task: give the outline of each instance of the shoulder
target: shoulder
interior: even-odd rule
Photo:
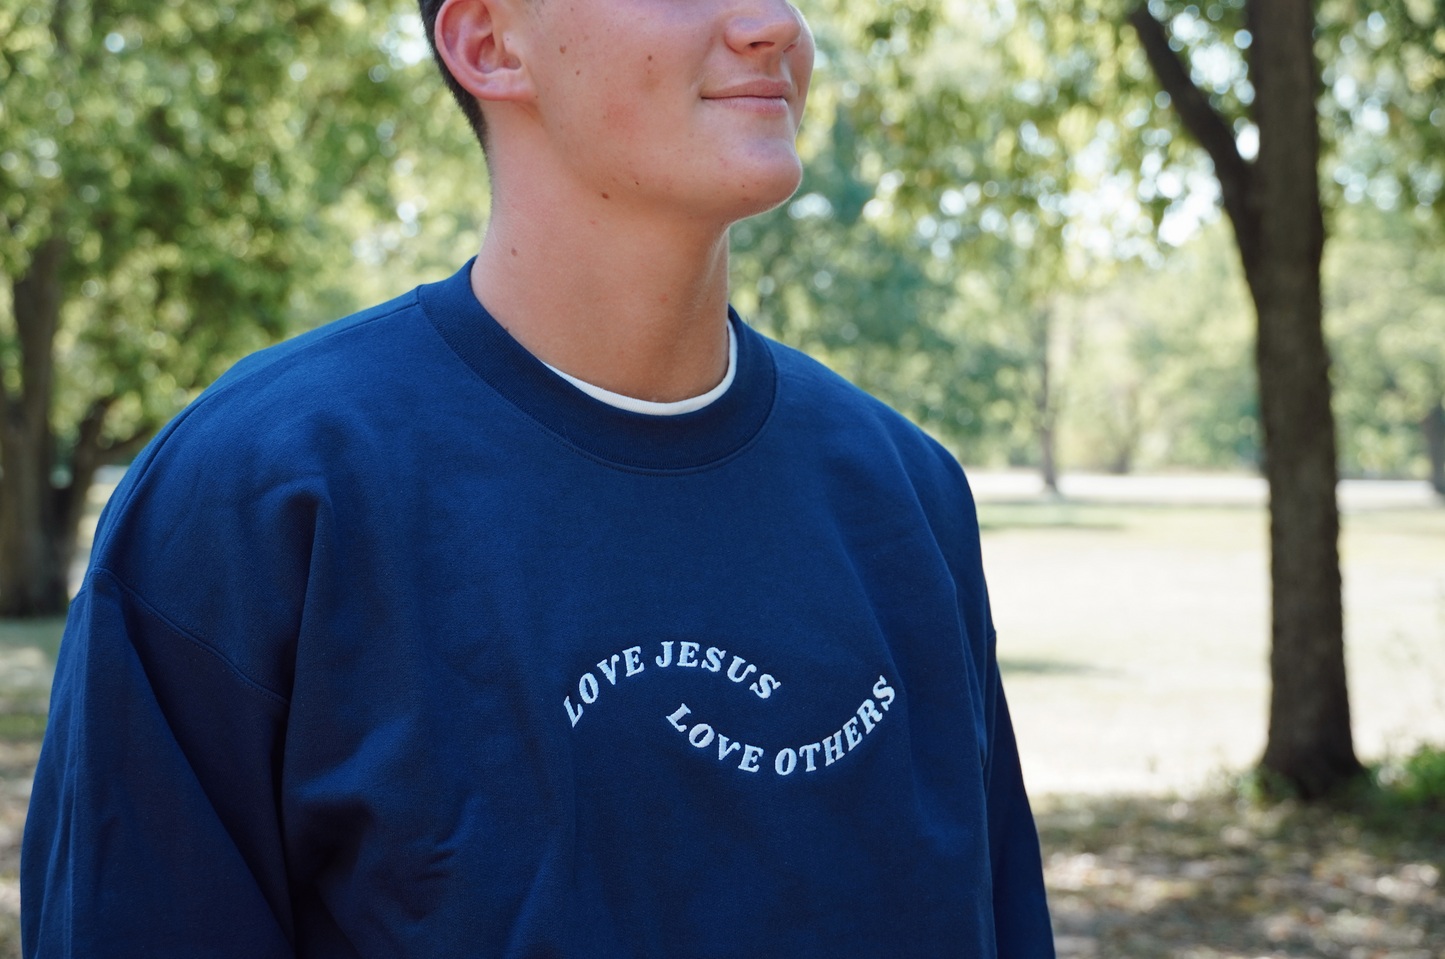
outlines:
[[[456,362],[427,319],[414,290],[387,302],[325,325],[241,359],[168,424],[137,459],[129,473],[141,479],[160,469],[202,464],[212,476],[253,471],[268,459],[281,457],[296,465],[339,449],[324,437],[354,431],[366,420],[393,419],[401,423],[414,404],[408,393],[423,394],[438,379],[437,366]]]
[[[374,375],[378,366],[394,370],[409,354],[397,352],[419,335],[425,336],[428,328],[414,289],[395,299],[325,325],[240,359],[173,422],[170,432],[180,429],[194,431],[253,407],[283,406],[292,413],[336,403],[343,395],[359,388],[367,375]]]
[[[133,558],[155,555],[138,548],[143,544],[165,552],[176,543],[149,541],[185,530],[191,545],[248,535],[246,522],[269,510],[278,526],[304,540],[306,527],[326,505],[331,478],[360,470],[413,416],[426,391],[445,378],[436,368],[454,360],[420,309],[414,292],[319,328],[240,360],[166,426],[134,461],[107,506],[95,542],[93,561],[145,580]]]
[[[793,348],[767,340],[778,369],[779,392],[778,411],[790,428],[807,430],[836,452],[902,469],[915,482],[944,492],[944,488],[967,491],[967,483],[960,465],[946,448],[909,419],[814,359]]]
[[[287,657],[276,653],[296,636],[310,571],[329,549],[343,492],[338,484],[362,482],[417,407],[412,398],[445,377],[436,371],[450,356],[410,294],[322,327],[241,360],[168,424],[132,464],[104,510],[95,538],[87,587],[98,573],[122,586],[130,600],[215,652],[252,681],[280,696],[289,683],[280,671]]]
[[[927,539],[947,566],[954,579],[968,628],[981,638],[989,632],[976,506],[962,467],[944,447],[907,418],[811,358],[787,347],[771,344],[778,371],[778,394],[773,416],[781,434],[775,443],[816,495],[835,505],[837,515],[853,536],[866,530],[871,544]]]

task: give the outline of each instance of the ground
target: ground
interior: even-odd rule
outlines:
[[[999,638],[999,653],[1030,787],[1043,792],[1161,793],[1199,789],[1220,773],[1249,767],[1263,752],[1268,702],[1268,592],[1265,514],[1256,507],[985,503],[981,506],[985,563]],[[1345,596],[1348,673],[1357,750],[1369,758],[1407,751],[1422,741],[1445,743],[1445,508],[1360,510],[1346,513],[1341,546]]]
[[[1061,957],[1129,957],[1133,959],[1440,959],[1445,956],[1445,894],[1440,877],[1445,850],[1445,807],[1383,810],[1364,805],[1357,809],[1302,808],[1290,803],[1262,806],[1223,791],[1186,800],[1150,797],[1044,797],[1037,812],[1057,948]]]
[[[1350,959],[1445,959],[1445,808],[1378,808],[1367,803],[1326,810],[1250,803],[1240,777],[1263,753],[1268,701],[1267,519],[1261,482],[1251,479],[1066,477],[1061,501],[1040,496],[1028,476],[975,476],[998,647],[1027,781],[1035,800],[1060,956],[1192,959],[1319,957]],[[1425,743],[1445,744],[1445,513],[1422,485],[1353,483],[1341,488],[1347,653],[1357,749],[1366,761],[1399,758]]]
[[[34,771],[45,726],[45,711],[62,624],[58,619],[23,622],[0,622],[0,959],[19,957],[19,863],[20,843]]]
[[[979,473],[974,477],[1001,661],[1028,783],[1035,803],[1060,956],[1189,959],[1445,959],[1445,807],[1384,805],[1365,798],[1324,809],[1254,802],[1242,776],[1262,751],[1267,699],[1266,519],[1257,479],[1067,477],[1062,501],[1042,496],[1027,476]],[[1342,489],[1348,654],[1357,746],[1367,761],[1402,756],[1422,742],[1445,744],[1445,513],[1418,484],[1352,484]],[[18,850],[61,622],[0,623],[0,958],[18,955]]]

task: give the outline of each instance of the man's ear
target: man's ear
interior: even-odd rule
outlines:
[[[503,28],[511,6],[506,0],[446,0],[438,12],[434,27],[436,48],[452,75],[464,89],[483,101],[501,101],[525,99],[531,95],[530,77],[515,51],[510,48]]]

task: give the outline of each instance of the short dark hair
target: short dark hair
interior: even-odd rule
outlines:
[[[484,150],[486,146],[486,122],[477,99],[459,83],[449,69],[439,53],[435,35],[435,26],[438,13],[445,0],[419,0],[420,13],[428,41],[435,61],[446,85],[461,108]]]

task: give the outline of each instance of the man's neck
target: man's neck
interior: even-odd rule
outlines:
[[[495,201],[485,241],[470,276],[475,296],[508,332],[539,359],[584,381],[622,395],[661,403],[702,395],[722,381],[727,369],[727,231],[722,223],[703,227],[663,215],[649,216],[603,198],[560,189],[537,194],[503,192]]]

